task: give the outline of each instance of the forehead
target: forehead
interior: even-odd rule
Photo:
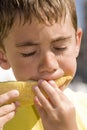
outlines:
[[[55,37],[61,35],[63,35],[70,33],[69,31],[71,31],[71,29],[74,31],[73,25],[72,24],[71,19],[69,15],[66,15],[65,21],[64,19],[63,19],[59,21],[58,19],[58,22],[52,21],[52,24],[51,24],[47,22],[46,24],[42,23],[40,23],[37,19],[33,17],[32,22],[30,23],[27,22],[24,24],[22,19],[20,23],[19,17],[16,17],[16,19],[13,26],[10,31],[9,35],[8,36],[16,38],[17,42],[19,39],[21,43],[21,40],[26,40],[28,37],[28,41],[29,39],[32,40],[38,40],[38,38],[39,36],[39,39],[42,38],[45,40],[44,37],[47,37],[50,33],[50,36]],[[67,30],[67,33],[66,32]]]

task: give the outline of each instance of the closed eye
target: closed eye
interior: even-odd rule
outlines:
[[[36,52],[35,50],[34,52],[28,53],[21,53],[22,56],[25,57],[33,56]]]
[[[63,51],[67,49],[67,47],[63,47],[57,48],[59,47],[54,47],[55,50],[59,51]]]

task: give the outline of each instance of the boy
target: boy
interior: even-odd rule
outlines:
[[[77,18],[76,13],[75,4],[74,0],[4,0],[0,0],[0,66],[4,69],[8,69],[12,67],[15,76],[17,80],[26,81],[30,80],[34,80],[38,81],[38,85],[33,87],[33,92],[35,93],[34,104],[35,105],[26,107],[21,107],[20,106],[15,116],[15,112],[18,106],[16,102],[11,104],[3,105],[6,101],[16,97],[19,96],[19,92],[16,90],[11,91],[0,96],[0,105],[2,105],[0,108],[0,126],[1,130],[2,130],[4,125],[4,130],[46,130],[77,130],[81,128],[80,124],[78,120],[76,122],[76,111],[75,107],[71,101],[70,102],[71,96],[71,92],[73,96],[73,92],[69,90],[61,91],[65,89],[65,85],[59,88],[54,81],[55,80],[65,75],[65,76],[69,75],[74,77],[76,70],[76,59],[79,53],[80,45],[82,35],[82,31],[77,26]],[[41,89],[46,92],[49,98],[48,100],[42,93]],[[40,115],[41,120],[38,119]],[[37,110],[36,112],[35,107]],[[66,97],[69,96],[69,98]],[[77,116],[78,118],[78,113]]]

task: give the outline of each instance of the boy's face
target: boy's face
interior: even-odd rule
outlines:
[[[17,80],[23,80],[23,81],[31,79],[36,80],[40,79],[53,80],[58,78],[64,75],[69,75],[74,76],[76,69],[76,57],[78,56],[80,45],[81,35],[81,31],[78,30],[76,35],[75,36],[75,31],[69,18],[70,17],[67,17],[64,23],[53,23],[55,24],[49,26],[44,24],[40,23],[34,18],[31,24],[27,23],[25,25],[19,24],[18,19],[16,20],[15,24],[8,35],[6,39],[4,39],[4,44],[3,42],[5,49],[6,52],[4,52],[0,51],[0,55],[2,53],[4,53],[0,59],[2,63],[1,66],[5,69],[9,68],[11,66]]]

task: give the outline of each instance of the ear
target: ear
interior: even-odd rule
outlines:
[[[0,48],[0,67],[4,69],[9,69],[10,67],[10,65],[7,59],[6,54],[4,50],[5,49]]]
[[[80,28],[78,28],[76,35],[76,57],[78,57],[80,49],[82,36],[83,32],[82,34],[82,29]]]

